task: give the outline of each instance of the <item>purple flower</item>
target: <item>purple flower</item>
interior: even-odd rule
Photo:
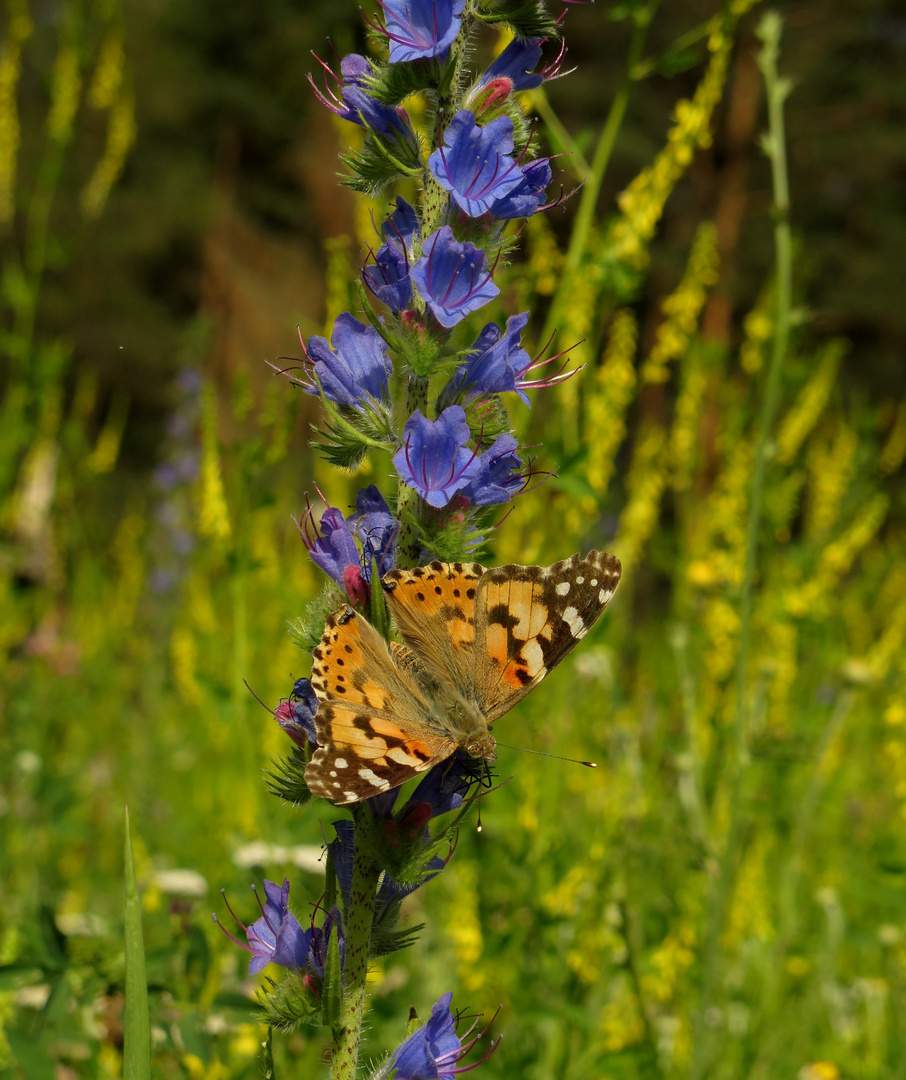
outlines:
[[[451,328],[473,311],[477,310],[499,294],[499,288],[494,284],[485,253],[470,242],[458,243],[449,226],[443,226],[426,239],[422,256],[411,270],[410,275],[434,317],[446,328]]]
[[[366,285],[380,301],[397,314],[410,304],[412,296],[412,287],[409,275],[409,265],[413,240],[419,236],[418,219],[414,210],[403,198],[397,197],[397,208],[384,225],[382,230],[385,242],[375,254],[375,265],[363,268],[362,274]]]
[[[522,463],[516,451],[518,445],[514,435],[506,433],[498,437],[494,444],[478,459],[478,469],[473,477],[461,491],[461,495],[474,505],[483,506],[494,505],[506,502],[523,487],[524,479],[520,472]]]
[[[487,324],[479,335],[466,362],[459,367],[439,397],[442,402],[453,400],[464,392],[468,401],[480,395],[516,392],[527,405],[530,401],[522,388],[521,378],[531,366],[531,358],[521,344],[521,334],[528,322],[529,316],[528,312],[508,318],[504,334],[495,323]]]
[[[325,72],[325,91],[320,91],[309,73],[308,79],[319,102],[338,117],[363,126],[379,135],[401,137],[414,144],[414,135],[405,110],[382,103],[368,93],[368,79],[374,74],[372,66],[366,58],[357,54],[348,54],[341,62],[341,74],[339,79],[329,66],[316,56]],[[339,98],[327,83],[328,76],[338,84]]]
[[[390,41],[390,63],[397,63],[433,57],[443,58],[459,32],[465,0],[378,0],[385,15],[386,34]]]
[[[522,173],[513,156],[513,125],[509,116],[501,116],[482,126],[477,125],[474,114],[467,110],[461,110],[453,118],[444,132],[444,146],[439,147],[429,158],[429,167],[440,185],[452,194],[453,201],[469,216],[478,217],[488,212],[496,213],[494,205],[522,183]]]
[[[462,1058],[472,1049],[482,1033],[473,1037],[474,1025],[467,1031],[464,1042],[456,1034],[456,1022],[450,1008],[452,992],[448,992],[434,1004],[429,1020],[402,1043],[378,1073],[376,1080],[393,1075],[394,1080],[454,1080],[456,1074],[470,1070],[487,1059],[497,1046],[493,1042],[482,1061],[467,1066],[457,1067]]]
[[[437,421],[431,422],[418,411],[413,413],[404,428],[405,446],[393,457],[393,463],[402,481],[417,492],[428,504],[436,508],[444,507],[477,474],[477,455],[466,447],[471,433],[461,406],[451,406],[443,411]]]
[[[303,521],[300,531],[313,561],[330,577],[340,585],[345,585],[349,569],[361,570],[360,555],[353,536],[341,511],[337,508],[330,508],[322,515],[319,528],[315,530],[313,526],[313,516],[310,508]]]
[[[267,902],[261,906],[262,916],[248,928],[237,917],[227,901],[227,908],[236,923],[246,933],[248,944],[244,944],[227,931],[213,914],[213,920],[233,942],[253,955],[249,965],[249,975],[257,974],[271,962],[288,969],[307,972],[304,981],[317,993],[323,980],[328,945],[332,932],[336,929],[341,966],[344,958],[345,942],[337,908],[329,912],[322,926],[317,928],[313,923],[304,931],[298,921],[288,910],[289,880],[285,879],[281,887],[270,881],[263,882]]]
[[[330,344],[322,337],[314,335],[309,338],[307,355],[325,397],[341,405],[361,407],[368,398],[379,399],[387,393],[392,366],[386,344],[375,329],[360,322],[347,312],[336,318]],[[314,379],[309,383],[301,383],[308,393],[318,394],[319,390]]]
[[[507,220],[531,216],[544,206],[547,186],[550,182],[552,174],[548,158],[541,158],[528,163],[522,169],[522,177],[519,183],[505,196],[494,204],[493,213],[496,218]]]
[[[267,901],[262,908],[262,916],[246,930],[252,958],[249,967],[249,974],[257,974],[271,962],[287,968],[298,969],[304,965],[310,945],[307,935],[293,915],[288,912],[289,880],[285,879],[282,888],[265,879],[264,888]]]
[[[356,500],[356,513],[347,518],[347,524],[362,544],[362,566],[364,579],[370,584],[373,563],[377,565],[379,578],[394,567],[396,544],[400,522],[392,516],[388,505],[375,484],[357,491]]]
[[[278,705],[273,713],[279,725],[297,745],[304,748],[309,744],[318,744],[314,718],[319,703],[308,678],[299,678],[294,684],[293,690],[289,698]]]
[[[512,89],[518,91],[533,89],[543,83],[543,75],[532,72],[542,56],[541,48],[542,38],[517,38],[513,39],[482,76],[478,86],[485,86],[494,79],[507,78],[512,82]]]

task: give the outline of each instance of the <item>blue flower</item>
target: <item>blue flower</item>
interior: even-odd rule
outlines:
[[[386,34],[390,41],[390,63],[396,63],[432,57],[443,58],[460,30],[465,0],[378,0],[385,15]]]
[[[341,511],[337,508],[328,508],[321,518],[319,529],[314,531],[312,514],[310,508],[300,529],[305,544],[313,561],[330,577],[340,585],[344,585],[349,567],[361,571],[361,561],[359,551],[352,533]]]
[[[376,485],[370,485],[356,492],[356,513],[347,518],[347,526],[352,528],[354,534],[362,542],[362,569],[366,582],[370,583],[373,563],[377,565],[379,578],[394,567],[396,543],[401,522],[394,518],[387,504]]]
[[[482,126],[477,125],[474,114],[467,110],[461,110],[453,117],[443,134],[446,151],[442,145],[429,157],[429,167],[440,185],[452,194],[453,201],[469,216],[478,217],[488,212],[496,213],[495,204],[522,183],[522,174],[513,156],[513,125],[509,116],[501,116]]]
[[[308,678],[299,678],[295,683],[290,697],[278,705],[273,713],[281,729],[300,747],[305,747],[309,744],[318,744],[314,718],[319,703]]]
[[[309,936],[288,909],[289,881],[285,879],[282,888],[265,879],[264,889],[267,900],[262,909],[262,916],[246,930],[249,946],[252,956],[249,967],[249,974],[256,974],[272,962],[287,968],[298,969],[305,965],[310,947]]]
[[[528,163],[521,169],[522,177],[519,183],[505,196],[494,204],[493,213],[496,218],[507,220],[531,216],[544,206],[547,186],[550,182],[552,174],[548,158],[541,158]]]
[[[415,146],[415,138],[405,110],[382,103],[368,93],[369,79],[374,73],[372,66],[366,58],[357,54],[348,54],[341,62],[341,75],[339,79],[328,65],[315,56],[325,72],[325,91],[320,91],[309,73],[308,78],[317,99],[326,108],[340,118],[366,127],[377,135],[401,137]],[[328,76],[337,82],[340,94],[339,99],[327,83]]]
[[[522,462],[517,452],[517,441],[513,435],[504,433],[494,443],[478,460],[478,469],[467,485],[461,490],[461,495],[474,505],[483,506],[494,505],[506,502],[524,486],[524,479],[521,473]]]
[[[521,344],[521,334],[528,322],[529,316],[528,312],[508,318],[504,334],[495,323],[486,325],[477,338],[466,362],[459,367],[440,395],[441,402],[453,400],[463,392],[469,401],[480,395],[516,392],[527,405],[530,401],[522,388],[521,378],[531,365],[531,358]]]
[[[487,267],[487,254],[470,242],[457,243],[450,226],[443,226],[428,237],[424,244],[422,256],[411,270],[410,275],[434,317],[446,328],[451,328],[473,311],[477,310],[499,294],[499,289],[494,283]]]
[[[375,265],[365,267],[362,272],[365,285],[396,315],[410,304],[412,296],[412,286],[409,274],[409,265],[413,242],[419,235],[418,219],[414,210],[403,198],[397,197],[397,208],[384,225],[382,231],[385,241],[375,255]]]
[[[336,318],[330,344],[322,337],[314,335],[309,338],[307,355],[325,397],[341,405],[361,407],[368,398],[379,399],[387,393],[393,365],[387,353],[387,345],[375,329],[360,322],[347,312]],[[317,382],[302,383],[307,392],[315,394],[319,392]]]
[[[456,1022],[450,1008],[453,992],[448,992],[434,1004],[429,1020],[402,1043],[375,1077],[379,1080],[392,1075],[397,1080],[454,1080],[456,1074],[471,1070],[475,1065],[457,1067],[459,1062],[472,1048],[479,1037],[472,1035],[473,1027],[466,1034],[466,1043],[462,1042],[456,1032]],[[497,1044],[492,1042],[488,1053],[479,1065],[493,1052]]]
[[[543,75],[532,72],[542,56],[541,45],[543,38],[517,38],[513,39],[481,77],[478,86],[485,86],[494,79],[507,78],[512,82],[512,89],[518,91],[533,89],[543,83]]]
[[[416,491],[430,505],[436,508],[444,507],[477,474],[477,455],[466,447],[471,434],[463,409],[459,405],[446,408],[436,422],[431,422],[418,411],[413,412],[404,429],[405,446],[393,457],[393,463],[401,480]]]
[[[350,603],[363,608],[368,602],[368,589],[372,576],[372,564],[377,564],[380,577],[394,566],[396,540],[400,524],[392,515],[389,507],[375,486],[370,485],[356,493],[356,512],[345,519],[340,508],[331,507],[322,515],[319,526],[315,526],[313,512],[310,505],[299,526],[300,533],[312,559],[325,573],[344,588]],[[361,554],[356,541],[357,537],[362,545]]]

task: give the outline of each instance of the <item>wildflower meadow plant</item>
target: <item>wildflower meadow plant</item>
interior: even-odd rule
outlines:
[[[332,1031],[331,1077],[356,1077],[369,961],[410,944],[418,930],[400,926],[401,900],[442,872],[453,853],[461,820],[490,787],[497,746],[488,726],[529,692],[578,642],[604,610],[620,579],[620,560],[597,550],[544,567],[511,565],[488,569],[470,560],[486,546],[510,501],[533,486],[533,465],[510,428],[507,408],[529,406],[527,391],[558,385],[573,372],[532,376],[548,360],[533,359],[523,339],[531,313],[487,321],[477,334],[462,323],[500,298],[500,274],[516,245],[512,223],[550,209],[551,161],[540,155],[516,95],[558,73],[562,55],[539,73],[544,42],[559,37],[559,25],[544,3],[475,3],[471,0],[388,0],[380,5],[384,22],[369,25],[383,43],[382,57],[344,56],[336,72],[323,62],[323,90],[312,81],[318,101],[337,116],[365,129],[357,150],[343,156],[346,185],[375,197],[397,183],[421,196],[411,202],[397,194],[361,271],[361,312],[339,314],[330,336],[302,340],[303,360],[283,371],[297,387],[320,398],[325,412],[318,448],[329,466],[355,470],[369,454],[391,480],[386,495],[373,483],[359,489],[352,514],[332,504],[318,515],[309,503],[299,523],[304,545],[328,580],[321,597],[297,626],[299,644],[312,653],[312,679],[300,678],[273,714],[294,745],[269,778],[272,792],[295,805],[319,796],[350,809],[327,845],[326,890],[305,928],[289,910],[290,883],[265,882],[260,916],[248,927],[233,915],[246,939],[251,974],[282,967],[288,974],[269,977],[260,996],[270,1026],[288,1030],[305,1021]],[[372,1075],[400,1080],[451,1076],[474,1066],[460,1063],[481,1036],[477,1019],[461,1038],[449,991],[435,1003],[429,1016]],[[516,35],[487,71],[470,75],[465,64],[480,33],[501,25]],[[426,100],[427,129],[418,131],[400,103],[418,94]],[[422,777],[409,798],[398,797],[401,784]]]

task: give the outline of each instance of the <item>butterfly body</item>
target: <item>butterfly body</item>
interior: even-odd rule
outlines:
[[[345,805],[393,788],[463,749],[473,757],[489,763],[496,759],[495,741],[488,726],[515,705],[574,647],[605,609],[620,579],[620,560],[595,550],[582,559],[578,555],[548,567],[509,565],[489,569],[475,563],[435,563],[410,570],[391,570],[381,581],[388,608],[404,644],[388,645],[370,623],[347,606],[328,618],[323,638],[313,653],[312,686],[320,702],[315,718],[319,746],[305,772],[310,793]]]

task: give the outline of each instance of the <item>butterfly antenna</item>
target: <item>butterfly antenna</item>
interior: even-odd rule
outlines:
[[[243,679],[243,682],[249,692],[262,707],[273,716],[274,710],[267,706],[256,692],[252,689],[247,680]]]
[[[581,765],[591,768],[597,768],[597,762],[580,760],[538,750],[504,744],[498,741],[496,745],[504,748],[551,758]]]

